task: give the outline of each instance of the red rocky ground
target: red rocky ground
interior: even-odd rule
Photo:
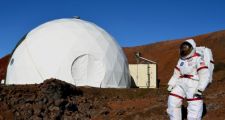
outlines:
[[[0,120],[9,120],[16,119],[20,120],[29,119],[35,120],[48,119],[53,120],[58,119],[73,120],[71,119],[82,120],[110,120],[108,119],[117,120],[119,119],[124,120],[164,120],[168,119],[167,114],[166,116],[167,98],[168,94],[165,86],[162,86],[158,89],[139,89],[135,88],[131,89],[110,89],[88,88],[78,88],[74,86],[64,82],[55,79],[45,80],[43,84],[31,85],[20,85],[0,86]],[[203,118],[203,120],[211,120],[216,118],[216,120],[225,120],[225,89],[224,85],[225,83],[225,79],[216,81],[206,90],[205,95],[206,113]]]

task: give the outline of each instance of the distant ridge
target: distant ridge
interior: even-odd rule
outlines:
[[[220,80],[224,78],[225,78],[225,30],[221,30],[223,31],[219,31],[201,35],[197,36],[174,40],[164,41],[140,46],[130,47],[125,47],[123,48],[126,55],[129,63],[136,63],[134,55],[137,51],[141,52],[142,56],[149,59],[157,62],[158,64],[158,79],[160,79],[161,83],[159,83],[164,85],[167,83],[171,76],[173,72],[173,68],[174,68],[177,62],[179,56],[179,49],[178,51],[179,46],[182,42],[183,41],[189,38],[193,38],[196,42],[198,47],[199,46],[204,46],[208,47],[213,50],[212,51],[214,56],[215,66],[215,70],[214,79],[216,80]]]
[[[4,56],[4,57],[0,59],[0,83],[2,79],[5,79],[6,75],[7,66],[10,58],[11,56],[12,55],[8,55]]]

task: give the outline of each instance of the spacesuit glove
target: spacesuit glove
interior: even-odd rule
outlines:
[[[173,88],[173,86],[169,85],[169,87],[167,89],[168,92],[171,92]]]
[[[193,97],[194,98],[202,98],[203,96],[202,95],[202,91],[197,89],[194,94]]]

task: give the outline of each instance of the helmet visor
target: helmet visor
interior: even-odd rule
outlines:
[[[180,55],[181,57],[185,57],[189,55],[191,52],[193,48],[191,44],[187,42],[183,42],[180,46]]]

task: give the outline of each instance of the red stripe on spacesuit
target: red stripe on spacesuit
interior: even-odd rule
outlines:
[[[177,69],[179,71],[181,70],[176,66],[175,69]]]
[[[197,53],[196,53],[191,57],[196,57],[201,55]]]
[[[204,66],[199,68],[198,67],[197,72],[202,69],[208,69],[208,67],[206,66]]]
[[[189,75],[185,74],[183,75],[181,75],[180,78],[189,78],[193,77],[193,75]]]
[[[192,99],[187,99],[187,101],[193,101],[198,100],[202,100],[202,98],[190,98]]]
[[[181,99],[185,99],[183,97],[176,94],[170,93],[171,96],[177,97]]]
[[[194,53],[194,55],[190,57],[189,57],[185,59],[189,59],[193,57],[197,57],[201,55],[197,53]]]

